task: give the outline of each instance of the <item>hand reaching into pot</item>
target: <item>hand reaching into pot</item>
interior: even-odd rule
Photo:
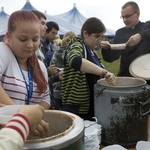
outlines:
[[[104,77],[110,86],[114,86],[116,83],[116,77],[113,73],[107,72],[106,73]]]
[[[31,134],[35,136],[42,137],[42,138],[46,137],[46,133],[48,132],[49,128],[49,123],[48,123],[43,120],[42,119],[40,123],[36,128]]]
[[[22,114],[27,117],[31,125],[31,134],[36,136],[45,137],[46,132],[49,128],[48,126],[50,125],[43,120],[42,119],[44,112],[45,111],[43,107],[39,105],[26,105],[22,107],[18,110],[18,113]],[[35,113],[32,113],[34,112],[36,112],[36,116]],[[31,111],[32,109],[32,112]]]

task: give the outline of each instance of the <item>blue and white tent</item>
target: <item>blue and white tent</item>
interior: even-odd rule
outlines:
[[[74,4],[73,8],[69,11],[65,13],[58,15],[53,16],[55,17],[59,17],[60,18],[67,19],[68,22],[69,20],[69,22],[74,24],[75,25],[80,27],[78,28],[81,28],[83,24],[86,20],[86,19],[78,10],[75,3]]]
[[[6,13],[5,12],[3,7],[1,8],[0,17],[0,36],[6,35],[5,34],[7,30],[7,28],[8,20],[10,15]],[[29,1],[30,0],[27,0],[25,4],[22,9],[23,10],[34,10],[35,9],[31,4]]]
[[[80,28],[72,23],[71,24],[68,20],[55,16],[48,15],[45,11],[46,18],[47,16],[47,21],[52,21],[56,22],[59,26],[60,30],[59,30],[58,34],[62,35],[69,31],[72,31],[76,33],[76,34],[80,34]],[[25,4],[21,10],[38,10],[29,2],[31,1],[27,0]]]
[[[0,17],[0,35],[4,35],[6,33],[8,21],[9,15],[6,13],[5,12],[3,7],[1,8]]]
[[[26,2],[24,6],[23,6],[21,10],[37,10],[34,6],[33,7],[29,0],[26,0]]]
[[[62,18],[70,22],[71,23],[72,23],[80,29],[78,30],[81,30],[82,26],[86,20],[87,18],[82,15],[78,10],[75,3],[74,4],[73,8],[69,11],[65,13],[53,16],[56,17],[58,17],[62,19]],[[105,36],[110,37],[114,37],[115,33],[116,32],[110,29],[106,28],[106,31]],[[80,33],[80,31],[78,31],[79,35]]]
[[[81,29],[83,24],[86,20],[86,16],[85,18],[78,10],[75,4],[74,4],[73,8],[69,11],[65,13],[58,15],[52,15],[54,16],[48,15],[46,12],[45,14],[47,18],[47,21],[52,21],[56,22],[59,26],[60,30],[59,30],[58,34],[62,35],[69,31],[73,31],[74,32],[78,35],[80,35]],[[3,7],[0,13],[0,36],[5,34],[7,29],[7,26],[9,15],[5,13]],[[27,0],[26,1],[25,5],[20,9],[22,10],[38,10],[29,2],[31,1]],[[106,28],[106,31],[105,36],[109,37],[113,37],[115,35],[115,31],[114,31],[110,29]]]
[[[47,23],[49,21],[53,21],[57,23],[58,24],[60,29],[59,32],[60,35],[64,35],[66,32],[71,31],[72,31],[78,35],[80,35],[80,27],[72,23],[71,23],[67,20],[59,17],[48,15],[46,15],[47,19]]]

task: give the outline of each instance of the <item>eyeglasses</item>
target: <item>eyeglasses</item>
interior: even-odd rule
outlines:
[[[90,35],[98,40],[102,40],[103,39],[103,35],[97,34],[92,34]]]
[[[135,12],[129,15],[119,17],[122,19],[126,18],[127,20],[129,18],[137,12]]]

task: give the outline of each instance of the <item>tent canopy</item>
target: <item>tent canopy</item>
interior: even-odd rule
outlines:
[[[75,3],[74,4],[73,8],[69,11],[65,13],[53,16],[56,17],[57,17],[65,19],[67,18],[67,22],[68,20],[71,24],[72,23],[80,29],[78,30],[81,30],[82,26],[86,20],[87,18],[82,15],[78,10]],[[110,29],[106,28],[105,36],[110,37],[112,37],[110,36],[114,37],[115,33],[116,32]],[[78,31],[79,35],[80,33],[80,31]]]
[[[52,21],[56,22],[59,26],[60,30],[59,30],[58,34],[62,35],[69,31],[73,31],[74,32],[78,35],[80,35],[81,30],[82,26],[86,20],[86,19],[78,10],[76,6],[76,4],[74,4],[73,8],[69,11],[59,15],[56,15],[52,16],[45,13],[46,17],[47,17],[47,21]],[[7,27],[9,15],[4,12],[4,8],[3,7],[0,13],[0,35],[2,35],[6,33],[7,29]],[[33,7],[29,0],[26,0],[26,2],[24,6],[23,6],[21,10],[37,10],[34,6]],[[110,37],[114,37],[115,33],[116,32],[110,29],[106,28],[106,31],[105,36]]]
[[[86,20],[86,18],[80,13],[76,7],[76,5],[74,2],[74,7],[69,11],[65,13],[58,15],[53,16],[56,17],[57,17],[65,19],[66,19],[66,17],[69,22],[74,24],[80,27],[82,27],[83,24]]]
[[[29,0],[26,0],[26,2],[24,6],[23,6],[21,10],[36,10],[36,8],[32,6],[32,5]]]
[[[4,35],[6,33],[7,29],[8,20],[9,16],[7,13],[6,14],[3,7],[1,8],[0,17],[0,35]]]
[[[71,31],[72,31],[78,35],[80,35],[80,30],[79,26],[77,26],[69,22],[69,21],[62,18],[57,17],[48,15],[46,15],[47,19],[47,23],[49,21],[53,21],[57,23],[58,24],[60,29],[59,32],[60,35],[64,35],[66,32]]]

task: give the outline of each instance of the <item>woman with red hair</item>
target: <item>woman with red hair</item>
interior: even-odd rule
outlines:
[[[0,97],[0,102],[6,104],[15,104],[19,105],[28,104],[26,105],[33,104],[39,104],[45,108],[45,109],[49,109],[50,105],[50,98],[49,93],[48,78],[47,71],[45,65],[41,61],[36,58],[35,52],[38,48],[40,41],[40,23],[38,17],[30,11],[24,10],[20,10],[22,11],[17,11],[11,14],[9,19],[8,26],[8,30],[4,42],[0,42],[0,83],[4,90],[1,94],[7,96],[5,102],[5,97]]]

